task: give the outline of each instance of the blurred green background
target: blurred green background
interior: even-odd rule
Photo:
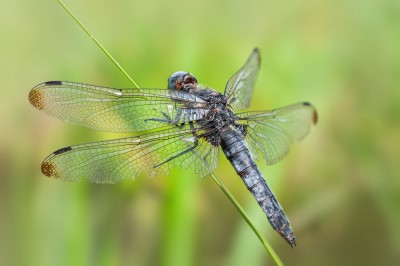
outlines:
[[[294,146],[286,159],[273,166],[258,165],[290,218],[299,245],[293,250],[271,228],[264,214],[223,155],[216,173],[232,192],[286,265],[400,265],[400,259],[400,92],[400,1],[345,1],[322,0],[290,1],[148,1],[96,1],[83,1],[65,1],[69,6],[142,87],[166,87],[168,75],[177,70],[186,70],[195,74],[199,81],[222,92],[226,81],[244,63],[254,46],[261,48],[262,66],[255,93],[252,109],[270,109],[301,101],[310,101],[318,108],[320,121],[303,142]],[[64,123],[48,116],[31,107],[27,98],[30,88],[41,82],[51,80],[66,80],[111,86],[132,87],[130,83],[71,19],[56,1],[6,1],[0,11],[1,54],[0,125],[0,265],[274,265],[271,259],[253,233],[211,178],[201,179],[186,175],[184,171],[176,172],[172,176],[152,179],[141,178],[113,186],[62,182],[46,178],[40,174],[40,164],[44,157],[60,147],[85,142],[125,136],[98,132]]]

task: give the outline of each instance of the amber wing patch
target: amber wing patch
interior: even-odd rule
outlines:
[[[315,125],[316,125],[318,121],[318,115],[316,110],[315,109],[312,116],[313,122]]]
[[[60,177],[59,173],[55,164],[51,162],[43,162],[41,166],[41,170],[44,175],[48,177],[52,177],[57,179],[61,178]]]
[[[32,105],[36,108],[40,110],[43,110],[44,108],[44,99],[43,92],[39,90],[33,89],[32,89],[29,94],[29,100]]]

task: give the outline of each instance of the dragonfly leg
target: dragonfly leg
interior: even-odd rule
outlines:
[[[153,166],[153,168],[156,168],[176,158],[193,150],[198,146],[198,142],[197,140],[195,141],[193,146],[181,152],[179,152],[179,153],[172,156],[166,160],[161,163],[158,164]]]
[[[192,146],[187,149],[172,156],[166,160],[161,163],[158,164],[153,166],[153,168],[156,168],[178,157],[189,152],[193,151],[199,144],[194,127],[192,122],[189,122],[191,130],[192,130],[193,138],[194,136],[193,146]]]
[[[164,119],[162,118],[152,118],[144,120],[145,122],[150,121],[155,121],[170,124],[177,126],[179,126],[178,123],[181,117],[182,113],[182,109],[179,108],[177,112],[177,114],[174,119],[171,119],[166,113],[162,112],[161,112],[164,117]],[[183,124],[182,122],[181,126]]]

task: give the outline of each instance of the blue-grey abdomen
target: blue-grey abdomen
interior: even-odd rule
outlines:
[[[262,209],[264,210],[270,223],[275,230],[292,246],[296,245],[296,241],[288,220],[277,200],[267,184],[264,178],[259,171],[257,166],[253,160],[247,147],[243,139],[243,135],[236,129],[232,126],[226,126],[221,133],[221,147],[228,160],[231,162],[237,173],[242,179],[249,190],[253,195]]]

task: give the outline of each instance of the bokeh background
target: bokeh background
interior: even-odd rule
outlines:
[[[294,146],[286,159],[273,166],[259,165],[290,219],[299,244],[292,250],[271,228],[264,214],[227,161],[223,156],[216,173],[239,201],[262,233],[270,242],[284,263],[288,265],[400,265],[400,259],[400,92],[400,2],[388,0],[345,1],[321,0],[289,1],[212,1],[121,1],[65,1],[81,20],[106,47],[141,87],[165,87],[168,76],[176,70],[186,70],[195,74],[199,81],[222,92],[226,81],[244,63],[254,46],[261,48],[262,66],[255,93],[252,109],[270,109],[301,101],[310,101],[317,107],[320,120],[304,141]],[[152,179],[142,178],[115,185],[102,185],[62,182],[46,178],[40,174],[40,164],[44,157],[58,148],[79,143],[126,136],[99,132],[67,124],[47,116],[30,106],[27,97],[32,86],[47,80],[65,80],[122,87],[133,86],[71,19],[56,1],[6,1],[0,10],[0,75],[1,79],[0,98],[0,265],[274,265],[271,259],[253,233],[211,178],[200,179],[178,171],[171,176]]]

